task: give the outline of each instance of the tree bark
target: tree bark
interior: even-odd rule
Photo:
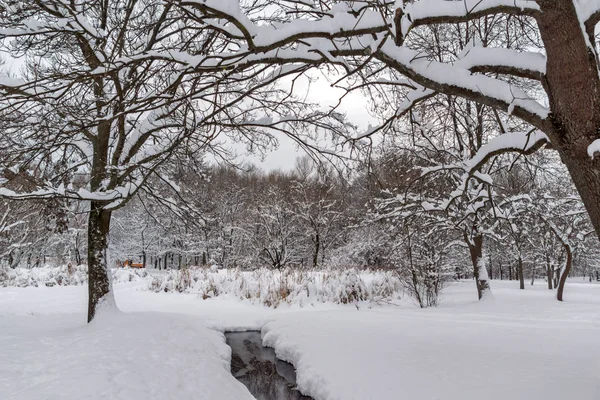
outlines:
[[[483,235],[478,235],[467,241],[469,247],[473,268],[473,274],[476,281],[477,293],[480,300],[485,296],[490,289],[487,273],[485,266],[485,261],[483,257]]]
[[[572,251],[569,245],[564,245],[567,254],[564,268],[560,276],[557,293],[557,301],[563,301],[563,294],[566,281],[569,274],[571,270],[572,265],[573,257]]]
[[[559,153],[570,174],[587,210],[597,235],[600,239],[600,157],[591,158],[586,150],[592,142],[600,137],[600,82],[596,57],[589,47],[575,8],[574,0],[539,0],[541,12],[537,18],[540,34],[546,50],[547,62],[546,74],[543,83],[548,95],[551,112],[550,118],[553,129],[547,133],[554,147]]]
[[[521,256],[519,256],[518,261],[517,268],[518,278],[519,276],[520,289],[523,290],[525,289],[524,279],[523,262]]]
[[[553,289],[553,277],[552,270],[550,262],[550,258],[548,254],[546,256],[546,270],[548,285],[548,289],[551,290]]]
[[[111,212],[104,209],[101,202],[92,201],[90,207],[90,212],[88,218],[88,323],[95,317],[99,304],[106,302],[113,302],[110,286],[107,255],[110,224]]]
[[[313,257],[313,268],[315,268],[316,269],[318,265],[318,261],[320,246],[320,237],[318,233],[316,233],[314,241],[315,245]]]
[[[502,281],[503,279],[503,272],[502,263],[500,260],[499,265],[500,280]]]
[[[75,256],[75,260],[77,265],[81,265],[82,260],[81,258],[81,254],[79,249],[80,243],[80,238],[79,240],[80,233],[78,232],[76,233],[75,242],[75,250],[74,248]]]

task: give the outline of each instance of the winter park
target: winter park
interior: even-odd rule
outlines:
[[[0,0],[0,400],[398,400],[600,400],[600,28],[600,0]]]

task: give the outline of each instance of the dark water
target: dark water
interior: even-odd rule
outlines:
[[[252,331],[248,332],[230,332],[225,334],[227,343],[232,349],[231,373],[245,385],[257,400],[312,400],[312,398],[303,395],[296,389],[296,375],[294,367],[290,364],[277,359],[273,349],[262,346],[262,342],[260,332]]]

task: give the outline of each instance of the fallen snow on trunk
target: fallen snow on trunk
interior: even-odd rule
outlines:
[[[86,326],[81,315],[30,316],[26,317],[7,316],[0,318],[0,345],[2,356],[0,364],[0,399],[7,400],[107,400],[112,399],[143,400],[189,399],[234,400],[253,399],[248,390],[229,373],[230,351],[221,333],[208,329],[198,320],[186,316],[154,313],[133,313],[108,312],[99,314],[91,324]]]

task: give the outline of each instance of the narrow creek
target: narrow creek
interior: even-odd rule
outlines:
[[[226,342],[232,349],[231,371],[234,376],[245,385],[257,400],[312,400],[312,398],[302,395],[296,388],[296,374],[293,365],[277,359],[274,350],[263,346],[260,332],[256,331],[225,333]]]

